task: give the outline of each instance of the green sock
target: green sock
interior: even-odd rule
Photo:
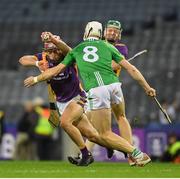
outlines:
[[[136,148],[135,148],[132,153],[131,156],[135,158],[142,153],[141,151]]]

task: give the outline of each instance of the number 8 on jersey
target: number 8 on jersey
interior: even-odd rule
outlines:
[[[99,50],[94,46],[88,46],[84,48],[83,51],[85,54],[83,56],[83,60],[89,62],[94,63],[92,62],[96,62],[99,58],[99,57],[96,52]]]

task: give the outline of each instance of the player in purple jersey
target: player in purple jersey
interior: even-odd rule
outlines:
[[[128,126],[127,123],[128,122],[127,119],[126,118],[124,119],[122,115],[124,114],[124,113],[120,115],[121,114],[118,113],[120,113],[119,111],[121,110],[117,111],[116,110],[114,106],[114,109],[112,105],[112,107],[113,111],[116,117],[117,116],[119,115],[121,116],[118,118],[119,117],[115,118],[118,120],[119,123],[121,120],[122,125],[121,123],[121,128],[123,127],[127,127],[124,129],[125,128],[121,129],[121,136],[122,134],[123,138],[128,139],[129,135],[126,135],[126,133],[128,134],[130,133],[126,132],[126,128],[128,131],[132,128],[129,127],[130,125]],[[81,159],[79,157],[79,153],[77,157],[76,156],[74,161],[73,157],[69,156],[68,158],[71,163],[75,164],[77,163],[77,159]],[[94,145],[94,143],[93,143],[89,141],[88,141],[86,145],[87,145],[88,150],[92,150],[92,149]],[[107,151],[108,153],[108,158],[111,158],[113,154],[113,150],[108,149]],[[124,53],[127,58],[127,49],[121,48],[121,51],[123,51],[123,55]],[[90,115],[88,111],[87,113],[86,113],[90,121]],[[96,126],[96,121],[92,121],[94,126]],[[134,164],[136,163],[132,162],[130,162]],[[123,107],[121,106],[120,106],[121,108]],[[126,119],[126,121],[124,121],[125,119]],[[112,38],[111,41],[112,43]],[[108,40],[107,38],[106,40]],[[113,34],[114,36],[114,33]],[[119,35],[118,36],[119,38]],[[110,37],[111,39],[111,36]],[[115,62],[114,63],[115,65]],[[57,92],[58,94],[58,91]],[[128,129],[127,128],[128,127]]]
[[[121,42],[121,37],[122,29],[121,24],[119,21],[113,20],[109,20],[106,25],[106,27],[104,33],[105,38],[109,43],[113,44],[120,53],[127,59],[128,53],[128,49],[126,45],[122,43]],[[111,105],[114,116],[117,121],[119,129],[120,135],[124,138],[131,144],[133,144],[132,135],[132,130],[128,120],[127,119],[125,113],[125,102],[123,98],[123,102],[118,104],[119,105]],[[112,66],[118,77],[120,74],[121,67],[114,61],[112,61]],[[128,158],[128,161],[131,166],[135,165],[135,162],[132,161],[131,158]]]
[[[76,164],[77,163],[77,159],[80,159],[79,156],[80,158],[80,154],[78,154],[78,157],[75,157],[75,161],[73,157],[69,156],[68,158],[71,163]],[[89,141],[88,140],[87,145],[88,150],[92,150],[92,148],[94,145],[94,143],[93,143]],[[107,147],[108,151],[107,149],[108,153],[108,157],[111,158],[113,154],[113,150],[111,150],[108,148]],[[90,113],[88,112],[86,113],[90,121]],[[122,54],[125,54],[126,52],[126,56],[127,58],[127,50],[123,51],[124,53]],[[124,136],[126,135],[124,134],[123,136],[124,129],[122,133],[121,131],[123,137],[126,139]],[[113,113],[116,113],[118,115],[116,111]],[[57,93],[58,95],[58,91],[57,89]],[[61,46],[60,50],[62,48]],[[122,51],[124,49],[123,47]],[[92,121],[95,122],[97,121]],[[96,126],[95,123],[94,125]],[[123,126],[124,128],[124,125]]]
[[[49,82],[54,93],[56,97],[56,104],[60,114],[61,114],[61,118],[60,125],[77,145],[80,150],[82,155],[82,159],[78,161],[77,165],[82,166],[86,166],[93,162],[93,158],[91,154],[86,147],[83,139],[81,135],[82,132],[83,136],[94,142],[98,143],[98,144],[106,146],[106,145],[101,139],[97,132],[92,126],[87,118],[83,113],[83,106],[86,101],[85,94],[79,84],[79,80],[77,74],[75,66],[71,65],[62,72],[50,79]],[[19,62],[25,66],[38,66],[41,71],[45,71],[47,68],[51,68],[55,66],[63,60],[65,55],[68,50],[69,52],[69,48],[65,43],[63,49],[62,47],[62,51],[55,46],[54,44],[50,43],[44,43],[44,47],[43,52],[39,53],[35,55],[26,55],[20,58]],[[58,39],[54,38],[56,43],[58,47]],[[55,104],[53,107],[51,104],[50,108],[55,108]],[[81,113],[80,118],[79,113]]]
[[[127,60],[128,53],[128,49],[126,45],[122,43],[121,42],[121,36],[122,30],[121,23],[119,21],[113,20],[109,20],[106,25],[106,27],[104,31],[104,36],[106,41],[107,41],[116,47],[116,48]],[[120,69],[121,69],[120,65],[118,65],[114,60],[112,63],[112,67],[116,73],[118,77],[120,74]]]
[[[116,99],[121,101],[121,90],[117,86],[116,92],[108,85],[112,86],[119,85],[118,79],[113,72],[111,66],[111,61],[114,59],[120,65],[127,70],[127,71],[134,79],[138,81],[148,95],[153,97],[157,94],[154,89],[150,87],[142,75],[134,66],[127,62],[121,54],[111,45],[100,40],[102,32],[102,24],[96,21],[93,21],[88,23],[85,30],[84,39],[85,41],[81,43],[68,54],[63,61],[55,67],[46,71],[39,75],[35,77],[32,76],[25,79],[24,82],[24,86],[29,87],[34,85],[39,82],[49,79],[61,72],[69,65],[73,62],[77,61],[78,68],[80,72],[84,87],[89,94],[88,103],[94,118],[99,121],[99,125],[102,125],[102,129],[100,130],[100,134],[103,140],[107,143],[113,148],[117,150],[122,150],[130,154],[134,159],[137,165],[143,166],[150,162],[151,160],[147,154],[140,151],[130,144],[124,139],[120,137],[112,132],[110,127],[111,115],[111,111],[110,106],[112,101]],[[101,75],[94,73],[97,70],[101,71]],[[92,75],[87,77],[86,73],[87,72]],[[87,48],[94,49],[90,51]],[[107,93],[107,87],[109,91]],[[115,100],[113,104],[116,104]],[[98,55],[95,53],[97,51]]]
[[[107,23],[104,33],[105,38],[109,43],[113,44],[120,53],[124,55],[127,60],[128,53],[128,49],[127,46],[120,41],[121,39],[121,35],[122,29],[121,24],[119,21],[113,20],[109,20]],[[125,139],[131,144],[133,144],[132,137],[132,132],[131,127],[128,120],[127,119],[125,113],[125,102],[123,98],[123,101],[117,105],[112,105],[112,111],[116,120],[118,124],[120,135]],[[112,66],[118,77],[120,74],[121,67],[114,61],[113,60]],[[135,162],[132,161],[131,158],[128,158],[128,161],[131,166],[135,165]]]

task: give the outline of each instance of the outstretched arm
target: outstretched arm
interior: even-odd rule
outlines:
[[[35,77],[32,76],[25,79],[24,81],[24,85],[25,87],[29,87],[35,85],[35,84],[40,82],[43,81],[50,79],[55,76],[57,75],[65,69],[66,65],[65,65],[61,63],[60,64],[52,68],[50,68],[45,71],[39,75]]]
[[[145,91],[147,94],[148,95],[153,97],[156,96],[156,92],[155,89],[151,88],[150,86],[145,79],[141,73],[136,67],[131,64],[126,60],[121,60],[119,64],[124,68],[125,68],[132,78],[139,82],[139,83]]]
[[[61,50],[64,56],[66,56],[68,52],[70,52],[72,50],[71,47],[68,46],[63,40],[59,38],[59,39],[54,35],[50,32],[43,32],[41,35],[42,41],[47,42],[51,42],[57,46],[57,48]]]
[[[22,56],[19,60],[19,63],[24,66],[38,66],[36,64],[38,63],[37,58],[33,55],[24,55],[26,56]]]
[[[23,56],[19,59],[19,63],[22,65],[27,67],[34,66],[38,67],[41,72],[45,71],[48,67],[48,62],[46,61],[40,60],[42,61],[38,61],[37,57],[34,55],[26,55],[24,56]]]

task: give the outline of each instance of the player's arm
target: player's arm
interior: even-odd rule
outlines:
[[[156,91],[152,88],[150,86],[145,79],[138,69],[127,61],[123,55],[117,51],[118,50],[113,47],[114,46],[109,46],[109,49],[112,53],[112,58],[124,68],[129,73],[132,78],[139,82],[139,83],[145,91],[147,94],[148,95],[154,97],[152,96],[156,96]]]
[[[122,60],[118,63],[129,73],[131,77],[137,81],[138,81],[138,82],[149,96],[156,96],[156,91],[152,88],[150,86],[145,79],[141,73],[135,66],[131,64],[126,60],[122,59],[124,60]]]
[[[41,72],[45,71],[48,67],[48,63],[43,61],[44,60],[38,60],[39,57],[38,56],[39,55],[41,54],[37,54],[37,56],[36,55],[26,55],[20,58],[19,61],[20,64],[26,67],[34,66],[38,67]]]
[[[48,94],[50,110],[50,115],[48,120],[50,124],[54,127],[57,127],[59,124],[59,114],[57,110],[56,109],[56,97],[53,90],[52,89],[50,84],[46,84],[48,85]],[[43,61],[38,61],[38,54],[37,56],[35,55],[27,55],[22,57],[19,60],[20,64],[24,66],[37,66],[40,70],[41,72],[44,71],[46,70],[42,68],[45,66],[42,67],[40,63],[42,63],[43,66]]]
[[[65,42],[61,40],[57,40],[54,38],[52,38],[52,43],[54,43],[57,47],[58,48],[62,51],[62,52],[65,57],[68,53],[69,52],[72,50]]]
[[[52,68],[50,68],[45,71],[39,75],[35,77],[31,76],[25,79],[24,81],[24,85],[25,87],[29,87],[35,85],[35,84],[40,82],[43,81],[50,79],[55,76],[56,76],[60,73],[65,69],[66,65],[65,65],[61,63],[60,64]]]
[[[118,51],[127,59],[128,57],[128,49],[126,45],[124,44],[116,44],[116,46],[115,46]]]
[[[111,52],[112,54],[112,59],[113,59],[111,64],[112,68],[115,72],[119,70],[120,68],[121,70],[121,67],[116,59],[113,58],[117,56],[119,57],[118,54],[121,56],[123,55],[115,48],[117,47],[115,47],[111,44],[107,42],[105,42],[105,44]]]
[[[59,39],[55,38],[53,34],[49,32],[43,32],[41,36],[43,42],[44,41],[51,42],[57,46],[57,48],[59,48],[62,52],[65,57],[69,51],[70,52],[72,50],[71,47],[70,47],[61,39]]]
[[[37,59],[37,57],[33,55],[24,55],[26,56],[22,56],[19,60],[19,63],[24,66],[37,66],[39,62]]]
[[[29,87],[35,85],[35,84],[40,82],[43,81],[50,79],[55,76],[56,76],[63,71],[66,67],[68,65],[72,64],[74,61],[75,60],[72,53],[70,52],[60,64],[52,68],[50,68],[45,71],[39,75],[35,77],[32,76],[25,79],[24,81],[24,85],[25,87]]]
[[[128,54],[128,49],[126,45],[122,44],[118,44],[115,46],[118,51],[126,58],[127,58]],[[118,70],[121,70],[121,66],[113,60],[112,63],[112,68],[115,72],[119,71],[120,74],[120,71]]]

